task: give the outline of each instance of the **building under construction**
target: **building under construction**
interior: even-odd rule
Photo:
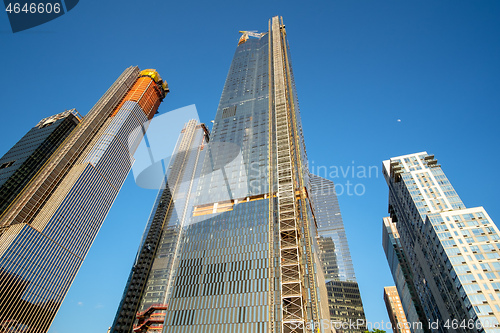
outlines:
[[[200,139],[188,141],[188,155],[197,160],[196,165],[176,163],[177,157],[167,178],[168,187],[159,193],[116,317],[111,332],[189,332],[331,332],[329,327],[318,323],[330,323],[329,299],[322,268],[315,211],[321,208],[323,201],[313,202],[306,154],[285,28],[281,18],[273,16],[265,33],[242,31],[229,71],[211,131],[209,143]],[[360,299],[355,316],[364,318]],[[184,190],[178,187],[178,178],[189,177],[183,182]]]

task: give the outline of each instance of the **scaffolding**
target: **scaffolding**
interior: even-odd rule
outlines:
[[[282,320],[282,333],[289,333],[295,332],[300,333],[304,332],[306,322],[304,273],[301,266],[302,256],[300,244],[300,229],[298,224],[295,191],[295,176],[293,170],[292,135],[290,125],[290,119],[286,87],[284,60],[281,25],[278,17],[273,17],[272,22],[272,55],[274,86],[274,103],[276,147],[276,165],[278,193],[278,225],[280,241],[279,246],[280,270],[280,285]]]
[[[276,201],[274,198],[275,194],[274,179],[274,172],[269,172],[269,191],[272,195],[269,201],[268,220],[269,218],[269,266],[268,270],[269,278],[269,290],[268,294],[269,314],[269,332],[273,333],[276,331],[275,326],[276,299],[275,290],[276,272],[275,267],[277,267],[275,249],[275,209]],[[274,125],[273,118],[273,99],[269,97],[269,102],[268,106],[269,110],[268,133],[269,137],[268,142],[269,170],[274,170],[275,164],[274,159],[272,158],[274,150],[273,144]],[[268,61],[268,74],[269,81],[268,86],[271,87],[273,83],[271,74],[272,70],[271,61]],[[271,41],[268,42],[268,54],[272,55]],[[271,20],[269,20],[269,26],[268,31],[271,32]]]

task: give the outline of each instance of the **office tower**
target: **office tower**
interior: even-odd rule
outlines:
[[[169,89],[155,70],[140,71],[137,67],[127,68],[72,132],[65,141],[0,218],[0,325],[5,331],[28,332],[46,332],[50,325],[102,223],[124,181],[133,161],[132,155],[148,126],[148,121],[152,118]]]
[[[43,119],[34,127],[5,154],[0,160],[0,216],[7,208],[38,171],[72,131],[81,122],[81,117],[75,109],[73,109]]]
[[[179,250],[179,242],[182,229],[191,222],[192,215],[194,194],[201,171],[201,163],[207,150],[207,144],[209,140],[208,131],[204,124],[199,124],[194,120],[190,120],[181,131],[176,147],[167,167],[164,183],[158,194],[149,219],[120,304],[110,332],[117,333],[142,332],[151,331],[158,332],[162,329],[164,320],[164,313],[167,308],[167,299],[173,277],[173,266]]]
[[[318,236],[319,256],[325,279],[328,297],[330,320],[336,323],[340,331],[343,324],[364,322],[355,329],[350,328],[346,324],[341,332],[365,332],[367,327],[363,324],[366,321],[359,289],[356,279],[343,222],[335,190],[335,185],[332,181],[310,174],[311,196],[313,202],[314,212],[317,224]]]
[[[384,287],[384,299],[392,327],[393,333],[411,333],[410,326],[406,319],[405,313],[403,309],[401,301],[396,286],[391,286],[389,287]]]
[[[433,332],[498,332],[497,324],[500,318],[500,305],[498,291],[500,287],[500,232],[483,207],[466,208],[439,165],[433,155],[423,152],[393,158],[383,162],[384,175],[389,187],[389,213],[398,235],[401,250],[404,255],[402,266],[408,267],[409,274],[404,282],[411,286],[410,292],[416,307],[420,306],[426,319],[423,325]],[[395,280],[398,290],[403,290],[402,280]]]

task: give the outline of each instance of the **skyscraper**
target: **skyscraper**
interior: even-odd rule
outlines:
[[[324,272],[328,298],[330,320],[336,323],[338,330],[345,333],[356,332],[366,332],[365,324],[357,325],[355,329],[345,324],[362,322],[366,321],[359,289],[356,279],[343,222],[335,190],[335,184],[330,180],[310,174],[311,194],[318,233],[318,242],[320,263]]]
[[[119,190],[133,162],[132,155],[148,126],[148,121],[152,118],[169,89],[155,70],[139,71],[138,67],[130,67],[124,71],[49,160],[0,218],[0,327],[7,331],[32,332],[46,332],[50,325]]]
[[[303,332],[312,330],[305,324],[317,322],[329,317],[324,282],[317,273],[317,252],[314,244],[315,228],[307,189],[307,163],[284,25],[279,16],[270,19],[268,32],[259,34],[244,31],[236,50],[222,94],[210,138],[211,144],[224,143],[226,147],[205,155],[195,200],[192,223],[184,228],[176,273],[166,311],[164,332],[269,332]]]
[[[330,258],[337,254],[318,248],[315,210],[320,212],[322,224],[328,225],[331,213],[339,210],[333,196],[314,201],[303,137],[285,27],[280,17],[273,17],[269,22],[269,31],[261,33],[243,31],[231,64],[214,121],[208,144],[200,142],[201,137],[187,145],[194,149],[202,144],[203,152],[199,154],[197,165],[179,168],[188,176],[190,192],[181,191],[192,203],[175,203],[175,209],[187,212],[182,218],[173,216],[158,204],[166,194],[167,201],[176,196],[171,187],[177,183],[176,176],[167,175],[170,192],[160,191],[143,239],[160,234],[152,231],[155,219],[163,219],[162,234],[156,246],[148,246],[147,241],[143,241],[111,331],[125,332],[135,318],[135,332],[157,331],[164,316],[163,332],[317,332],[329,332],[330,315],[327,289],[320,259],[320,250]],[[335,280],[351,283],[359,296],[345,239],[335,239],[338,243],[339,264],[335,264]],[[341,220],[333,223],[337,228],[329,237],[345,236]],[[361,300],[349,309],[362,313]],[[153,251],[150,259],[140,260],[147,251]],[[141,273],[136,273],[140,262],[152,264],[141,266]]]
[[[410,326],[406,319],[406,318],[399,295],[396,286],[391,286],[389,287],[384,287],[384,299],[392,327],[393,333],[411,333]]]
[[[208,131],[204,124],[198,124],[194,119],[185,124],[167,168],[164,183],[159,192],[149,219],[120,304],[110,332],[116,333],[130,333],[133,329],[137,332],[158,331],[163,327],[164,317],[171,284],[174,274],[174,266],[179,250],[179,242],[183,228],[190,223],[192,216],[194,194],[201,171],[201,163],[207,150],[206,144],[209,140]]]
[[[391,220],[385,220],[386,237],[397,239],[401,246],[393,247],[403,255],[394,257],[408,272],[403,278],[395,280],[398,291],[404,290],[407,283],[416,311],[420,309],[425,319],[423,327],[433,332],[499,332],[498,323],[500,319],[500,300],[498,292],[500,288],[500,232],[483,207],[466,208],[434,157],[424,152],[391,158],[383,163],[384,174],[389,188],[389,211]],[[391,247],[392,243],[384,241],[385,246]],[[393,250],[387,248],[386,253]]]
[[[420,300],[416,297],[417,293],[416,288],[411,277],[412,275],[409,264],[402,246],[399,234],[396,225],[390,217],[384,217],[383,222],[383,246],[389,265],[392,274],[395,282],[403,309],[408,322],[411,323],[410,329],[413,333],[430,332],[427,326],[423,326],[420,328],[418,323],[425,323],[426,319]]]
[[[73,109],[42,119],[0,159],[0,215],[2,214],[39,170],[72,131],[81,122],[81,117],[75,109]]]

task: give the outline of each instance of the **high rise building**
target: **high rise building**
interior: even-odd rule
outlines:
[[[391,286],[389,287],[384,287],[384,299],[392,327],[393,333],[411,333],[410,326],[406,319],[405,313],[403,309],[401,301],[396,286]]]
[[[160,191],[111,332],[126,332],[135,319],[135,332],[153,332],[158,330],[164,317],[163,332],[318,332],[331,332],[327,290],[320,255],[325,254],[325,258],[335,258],[335,281],[345,281],[346,291],[359,294],[344,236],[342,221],[333,222],[328,229],[328,221],[339,208],[334,196],[322,197],[314,202],[293,76],[285,27],[280,17],[273,17],[269,22],[269,31],[262,33],[243,31],[231,64],[214,121],[209,144],[200,142],[201,138],[187,142],[193,157],[198,156],[198,165],[183,166],[179,171],[186,176],[190,191],[172,192],[178,181],[175,173],[168,175],[169,190]],[[331,233],[325,236],[338,243],[338,251],[318,247],[315,209],[321,216],[321,221]],[[175,205],[178,216],[180,208],[184,215],[175,217],[158,203],[181,194],[187,198]],[[147,238],[154,234],[158,245],[148,247]],[[152,231],[155,219],[163,220],[157,227],[163,233]],[[363,313],[360,301],[350,309]],[[204,153],[195,152],[201,143]],[[149,259],[142,255],[153,250]],[[345,316],[355,315],[346,311]]]
[[[268,33],[242,32],[224,87],[210,137],[211,144],[224,144],[224,149],[215,149],[205,155],[196,195],[192,221],[183,231],[175,277],[165,316],[164,332],[311,332],[310,324],[328,318],[328,312],[325,285],[319,274],[317,251],[314,242],[316,230],[307,189],[307,163],[285,29],[281,18],[275,17],[270,20]]]
[[[500,319],[500,300],[498,292],[500,288],[500,232],[483,207],[466,208],[434,157],[424,152],[391,158],[383,163],[384,174],[389,188],[389,211],[391,220],[385,220],[384,228],[386,237],[396,239],[400,245],[387,250],[386,253],[394,250],[401,252],[400,256],[396,255],[392,260],[397,260],[407,273],[395,280],[398,291],[404,291],[406,283],[417,313],[420,311],[424,317],[423,328],[432,332],[499,332],[498,323]],[[389,248],[391,242],[385,242]]]
[[[123,183],[133,161],[132,155],[168,90],[166,85],[155,70],[140,71],[137,67],[127,68],[50,158],[0,218],[0,327],[7,332],[46,332],[50,325],[99,229]]]
[[[167,308],[167,301],[174,274],[174,264],[178,254],[182,229],[191,222],[194,198],[194,194],[201,171],[201,163],[207,151],[207,144],[209,140],[208,131],[204,124],[199,124],[194,120],[190,120],[183,128],[172,156],[167,167],[165,180],[157,196],[150,218],[148,222],[121,301],[111,331],[115,333],[144,332],[150,331],[158,332],[162,329],[164,321],[164,313]]]
[[[396,225],[390,217],[384,217],[383,221],[384,225],[383,230],[383,246],[396,286],[404,312],[408,322],[411,323],[410,328],[412,333],[430,332],[427,326],[420,327],[419,323],[426,323],[426,318],[419,300],[416,296],[417,294],[416,288],[412,281],[410,267],[404,252]]]
[[[318,236],[319,256],[325,279],[328,297],[330,320],[338,325],[338,330],[346,333],[355,332],[366,332],[366,326],[362,324],[353,329],[347,324],[343,328],[339,325],[362,322],[366,321],[359,289],[356,279],[343,222],[335,190],[335,185],[332,181],[310,174],[311,196],[313,203],[315,217],[317,224]]]
[[[49,158],[52,154],[63,142],[70,133],[81,122],[81,117],[75,109],[73,109],[43,119],[34,127],[5,154],[0,160],[0,215],[3,213]]]

